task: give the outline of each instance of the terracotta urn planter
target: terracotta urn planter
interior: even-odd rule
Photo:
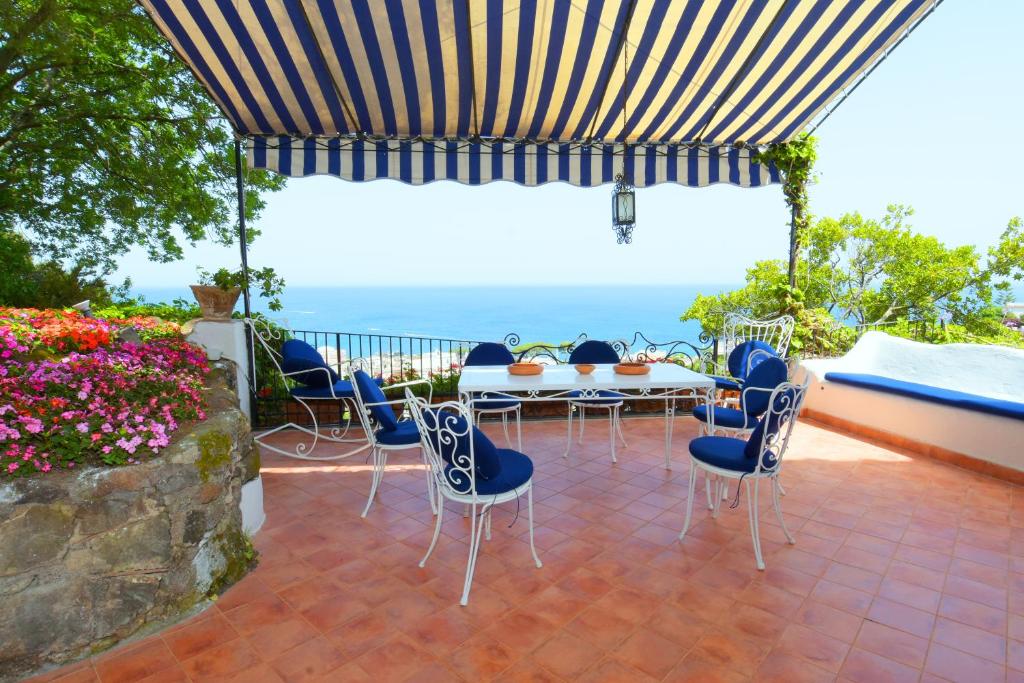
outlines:
[[[200,307],[204,320],[229,320],[241,292],[240,287],[235,287],[225,290],[213,285],[190,285],[191,289]]]

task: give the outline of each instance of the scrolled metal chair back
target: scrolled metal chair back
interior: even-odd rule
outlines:
[[[778,468],[787,449],[791,434],[806,394],[808,382],[801,384],[786,382],[779,385],[772,391],[766,411],[762,417],[760,425],[752,434],[750,438],[758,446],[756,472],[770,472]]]
[[[439,404],[430,404],[421,397],[416,396],[406,387],[407,410],[411,411],[421,438],[421,444],[436,482],[446,493],[457,496],[476,495],[475,464],[473,449],[473,419],[467,406],[457,401],[451,401]],[[469,481],[468,489],[458,488]]]
[[[759,320],[736,313],[731,312],[726,314],[723,329],[722,339],[725,346],[723,350],[725,356],[738,345],[746,341],[759,340],[770,344],[775,350],[779,357],[786,358],[795,325],[795,319],[790,315],[783,315],[775,318]]]

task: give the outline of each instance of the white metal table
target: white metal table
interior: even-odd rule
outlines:
[[[682,398],[702,400],[709,405],[714,401],[715,384],[713,379],[673,363],[652,363],[647,375],[623,375],[615,373],[612,364],[599,364],[590,375],[579,374],[572,365],[546,365],[540,375],[523,376],[510,374],[505,366],[471,366],[463,368],[458,387],[461,400],[471,406],[474,395],[490,392],[514,394],[519,401],[578,401],[599,397],[598,392],[608,390],[624,393],[623,400],[665,399],[665,467],[671,469],[671,444],[676,400]],[[578,390],[580,395],[570,395]]]

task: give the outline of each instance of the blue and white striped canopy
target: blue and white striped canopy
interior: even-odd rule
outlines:
[[[843,94],[933,7],[934,0],[288,0],[140,0],[157,25],[208,90],[239,134],[248,138],[250,165],[292,175],[327,173],[354,180],[392,178],[415,184],[447,178],[475,184],[500,179],[531,185],[558,179],[583,186],[605,183],[624,170],[641,186],[667,181],[698,186],[720,181],[748,187],[779,181],[778,172],[754,164],[750,150],[794,138]]]

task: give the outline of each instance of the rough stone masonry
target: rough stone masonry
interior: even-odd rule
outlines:
[[[239,505],[241,485],[259,475],[259,458],[245,417],[226,378],[235,376],[229,363],[217,363],[207,380],[208,419],[178,433],[170,446],[142,464],[117,468],[93,467],[0,484],[0,681],[11,681],[35,671],[90,656],[136,634],[149,632],[176,620],[242,576],[253,563],[253,550],[242,530]]]

